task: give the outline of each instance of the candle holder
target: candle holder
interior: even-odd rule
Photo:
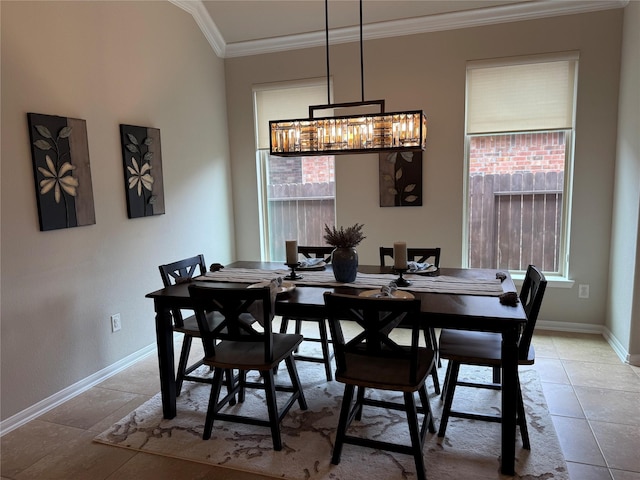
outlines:
[[[403,274],[409,269],[405,268],[401,269],[397,268],[394,268],[395,272],[399,273],[399,277],[395,282],[398,287],[405,287],[409,286],[413,283],[403,278]]]
[[[295,263],[286,263],[285,265],[289,267],[291,270],[290,274],[287,276],[283,278],[286,280],[296,280],[304,278],[302,276],[295,273],[295,269],[301,264],[298,262]]]

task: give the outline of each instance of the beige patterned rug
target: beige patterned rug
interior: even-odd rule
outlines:
[[[273,451],[269,428],[223,422],[216,423],[210,441],[201,439],[210,386],[205,384],[186,383],[177,402],[177,416],[171,420],[163,420],[159,393],[97,437],[95,441],[119,447],[287,479],[352,479],[357,471],[357,477],[373,480],[416,479],[414,462],[410,456],[349,445],[344,446],[341,463],[337,466],[330,463],[343,386],[336,382],[326,382],[322,365],[305,362],[297,362],[309,409],[303,412],[295,404],[282,422],[283,450]],[[516,477],[499,474],[500,424],[451,418],[444,440],[428,433],[424,451],[428,479],[455,478],[481,480],[485,479],[568,480],[567,467],[545,402],[537,372],[531,369],[521,371],[521,379],[529,426],[531,451],[522,449],[519,434],[516,449]],[[365,407],[362,423],[356,427],[362,434],[379,435],[395,439],[408,438],[405,417],[399,412]],[[495,412],[499,410],[500,401],[499,392],[470,388],[458,388],[454,402],[454,408],[463,409],[473,404],[472,410]],[[266,413],[260,393],[248,393],[244,404],[232,408]],[[438,428],[442,403],[439,396],[431,395],[431,402]],[[282,367],[278,377],[281,382],[289,381],[286,369]],[[478,369],[466,373],[477,375]],[[439,377],[444,379],[444,367]]]

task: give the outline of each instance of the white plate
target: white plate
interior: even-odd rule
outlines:
[[[365,291],[360,293],[359,296],[367,297],[382,298],[390,298],[380,292],[380,288],[375,290],[371,290]],[[395,290],[392,294],[394,298],[405,299],[411,299],[415,298],[414,295],[409,292],[404,291],[400,290]]]
[[[304,271],[323,270],[325,269],[326,263],[327,262],[322,261],[313,265],[305,267],[301,266],[297,267],[296,270]]]
[[[296,288],[295,284],[291,282],[283,282],[281,286],[277,290],[277,294],[279,294],[292,291]],[[249,285],[247,288],[260,288],[270,286],[271,281],[265,281]]]
[[[408,274],[425,275],[429,275],[437,272],[439,268],[434,265],[430,265],[430,266],[426,268],[421,270],[411,271],[408,270],[404,273]]]

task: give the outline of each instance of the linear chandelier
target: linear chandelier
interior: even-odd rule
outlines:
[[[327,87],[327,104],[309,106],[309,118],[270,121],[270,154],[276,156],[295,156],[330,155],[396,151],[409,151],[424,150],[426,146],[427,120],[422,110],[385,113],[385,100],[364,101],[362,0],[360,0],[360,60],[361,82],[361,102],[355,102],[332,104],[330,98],[329,42],[328,30],[328,0],[325,0],[325,24]],[[344,115],[314,118],[315,110],[363,107],[364,106],[379,105],[380,113]]]

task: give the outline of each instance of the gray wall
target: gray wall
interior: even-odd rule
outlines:
[[[155,342],[153,304],[144,294],[162,287],[157,265],[202,252],[208,261],[230,262],[234,257],[223,60],[217,58],[190,15],[168,2],[1,2],[2,77],[1,254],[2,315],[1,336],[2,420],[23,410]],[[86,119],[96,218],[96,225],[45,232],[39,231],[27,122],[27,111]],[[166,215],[127,220],[119,127],[120,122],[161,129]],[[122,331],[111,334],[109,315],[121,313]]]
[[[161,286],[156,265],[202,252],[209,262],[259,258],[257,185],[254,147],[243,132],[253,124],[251,96],[252,84],[324,76],[324,48],[224,60],[218,60],[190,15],[168,2],[109,2],[1,2],[2,89],[1,176],[1,367],[3,420],[128,357],[154,342],[152,302],[143,295]],[[542,313],[542,320],[597,331],[605,323],[622,350],[639,353],[638,288],[638,184],[625,180],[638,178],[638,90],[638,1],[626,7],[620,107],[618,101],[623,12],[619,10],[365,42],[366,99],[386,98],[388,111],[423,107],[430,121],[424,165],[424,207],[379,208],[377,156],[338,157],[338,223],[364,222],[367,236],[359,250],[363,264],[377,262],[376,247],[402,239],[411,244],[435,244],[444,247],[443,264],[457,267],[462,261],[464,74],[467,60],[579,49],[581,55],[569,278],[591,285],[591,299],[578,301],[576,289],[550,288]],[[87,124],[97,225],[49,232],[39,232],[26,117],[27,111],[82,118]],[[161,129],[166,207],[165,216],[127,220],[118,126],[121,122]],[[332,68],[336,103],[360,99],[357,44],[332,46]],[[111,334],[108,315],[122,314],[123,331]],[[630,228],[627,223],[629,208],[634,216]],[[629,251],[636,260],[629,268]]]
[[[623,36],[622,61],[618,124],[617,153],[612,231],[610,275],[610,298],[607,313],[607,327],[612,332],[613,338],[629,351],[629,360],[636,365],[640,365],[640,258],[639,253],[640,217],[640,54],[640,1],[631,1],[625,9]]]
[[[567,325],[579,324],[587,330],[600,331],[606,316],[612,205],[616,151],[616,133],[623,9],[375,40],[365,42],[365,99],[385,98],[387,110],[424,109],[429,121],[428,145],[424,157],[424,203],[423,207],[380,208],[378,194],[378,160],[376,155],[339,156],[336,163],[338,224],[364,223],[367,237],[358,249],[362,263],[377,263],[377,247],[401,239],[412,245],[437,245],[443,247],[442,265],[459,266],[462,262],[465,63],[471,60],[566,51],[580,51],[574,183],[569,276],[577,284],[572,288],[551,287],[548,291],[541,314],[541,320]],[[254,146],[243,132],[252,119],[251,86],[255,84],[325,76],[324,47],[287,52],[226,59],[225,64],[233,172],[234,207],[237,213],[237,252],[240,259],[256,258],[259,248]],[[357,101],[360,97],[359,52],[357,44],[331,45],[331,69],[335,102]],[[578,283],[590,283],[591,297],[585,301],[577,298]]]

